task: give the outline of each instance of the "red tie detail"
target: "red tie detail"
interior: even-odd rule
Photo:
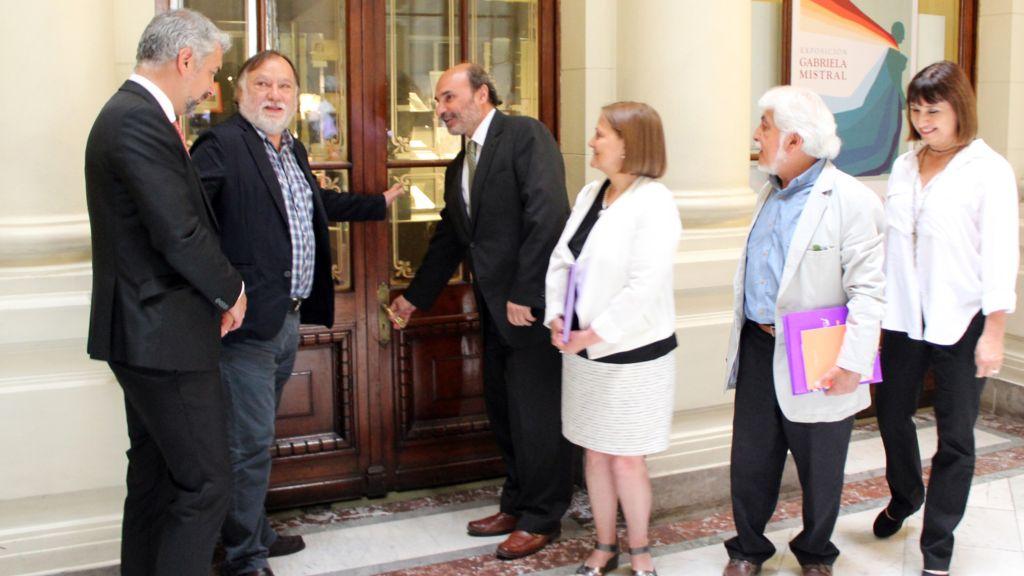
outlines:
[[[179,136],[187,154],[189,154],[189,148],[181,127],[180,120],[176,120],[172,123],[175,128]]]

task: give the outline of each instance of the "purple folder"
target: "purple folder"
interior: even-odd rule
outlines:
[[[563,320],[562,339],[563,343],[568,343],[570,339],[574,315],[574,310],[577,288],[576,282],[577,270],[577,265],[574,261],[569,267],[566,292],[563,310]]]
[[[815,390],[809,390],[805,372],[805,367],[802,349],[802,331],[845,324],[848,313],[848,309],[844,306],[840,306],[787,314],[782,318],[792,390],[795,395],[805,394]],[[880,360],[876,354],[872,377],[861,382],[861,384],[879,383],[882,379]]]

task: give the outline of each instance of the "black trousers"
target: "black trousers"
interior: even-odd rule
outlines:
[[[533,533],[549,534],[559,530],[561,519],[571,500],[572,453],[570,444],[561,434],[561,355],[548,341],[525,347],[509,347],[488,317],[486,307],[480,298],[484,348],[483,363],[484,397],[490,423],[506,466],[506,476],[501,497],[500,510],[518,517],[517,529]]]
[[[956,344],[945,346],[911,339],[903,332],[884,331],[881,355],[884,382],[877,387],[875,399],[879,427],[886,454],[886,477],[892,496],[887,510],[895,518],[904,518],[912,514],[925,502],[925,511],[920,545],[925,569],[945,571],[949,569],[954,545],[953,532],[964,514],[973,476],[975,460],[974,426],[977,419],[985,378],[975,378],[974,350],[984,327],[984,316],[979,313]],[[933,368],[936,386],[934,405],[939,440],[937,450],[931,460],[931,471],[926,500],[916,429],[912,417],[917,408],[925,374],[929,367]]]
[[[831,538],[840,508],[845,462],[852,431],[853,416],[837,422],[797,423],[787,420],[781,412],[776,395],[773,372],[774,338],[761,330],[749,320],[742,329],[739,350],[730,470],[732,506],[737,535],[724,543],[730,557],[761,564],[775,554],[775,547],[763,532],[776,508],[787,451],[793,454],[802,490],[803,529],[788,545],[801,564],[833,564],[839,553]]]
[[[225,403],[218,371],[178,372],[148,369],[111,362],[110,366],[124,392],[130,448],[128,452],[127,495],[124,505],[121,554],[121,574],[127,576],[208,576],[214,548],[229,502],[232,481],[227,439]]]

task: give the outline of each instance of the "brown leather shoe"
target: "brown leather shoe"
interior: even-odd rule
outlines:
[[[499,559],[508,560],[525,557],[534,554],[553,541],[559,536],[558,532],[547,534],[536,534],[520,530],[516,530],[510,534],[508,538],[497,547],[496,555]]]
[[[801,566],[803,576],[833,576],[833,570],[831,565],[821,564],[809,564]]]
[[[760,573],[762,565],[739,559],[730,559],[723,572],[723,576],[752,576]]]
[[[484,518],[472,521],[467,524],[467,531],[470,536],[492,536],[509,534],[514,531],[518,518],[515,516],[501,512]]]

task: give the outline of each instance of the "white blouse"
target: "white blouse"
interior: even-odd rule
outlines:
[[[1019,261],[1019,240],[1018,196],[1015,176],[1009,163],[979,138],[956,154],[943,170],[922,187],[916,150],[905,153],[895,161],[889,180],[886,206],[887,225],[886,244],[886,291],[887,309],[882,328],[906,333],[910,338],[950,346],[960,340],[971,320],[981,310],[985,315],[1002,310],[1012,313],[1016,302],[1015,288]]]

